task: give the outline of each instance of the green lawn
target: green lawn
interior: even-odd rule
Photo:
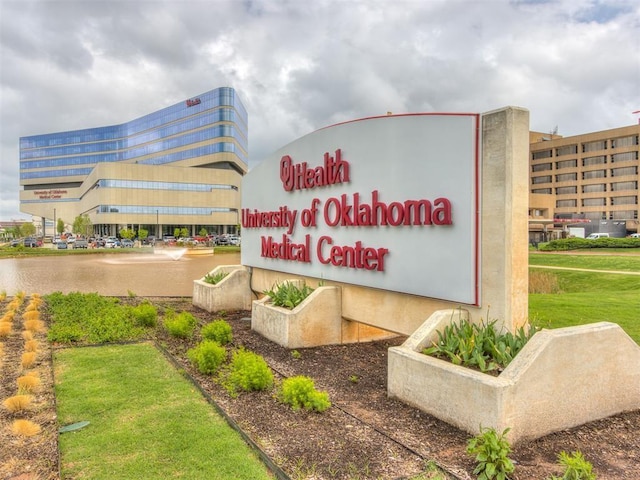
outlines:
[[[89,425],[81,430],[60,434],[60,442],[62,478],[87,479],[165,479],[170,478],[199,479],[223,478],[234,479],[268,479],[273,478],[255,454],[241,438],[212,408],[193,385],[180,375],[150,343],[128,345],[66,349],[55,352],[56,393],[59,423],[65,425],[88,420]]]
[[[632,275],[556,270],[544,270],[532,267],[529,272],[542,271],[552,274],[557,278],[561,293],[554,294],[529,294],[529,316],[533,324],[549,328],[556,328],[605,321],[618,324],[640,345],[640,276]],[[640,271],[640,258],[625,256],[608,256],[531,254],[530,265],[544,265],[605,270]]]

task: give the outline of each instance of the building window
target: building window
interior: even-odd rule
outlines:
[[[586,193],[605,192],[606,190],[606,184],[593,184],[589,185],[584,185],[582,188],[582,193]]]
[[[598,156],[590,157],[583,158],[582,163],[583,166],[588,166],[604,164],[606,163],[606,156],[602,155]]]
[[[629,152],[611,155],[611,163],[621,162],[626,161],[633,161],[638,160],[638,152],[636,151],[634,152]]]
[[[552,170],[552,163],[542,163],[544,164],[533,165],[532,167],[532,171],[534,172],[538,172],[543,171]]]
[[[570,168],[574,167],[573,168],[577,167],[577,159],[571,159],[573,160],[568,160],[556,162],[556,169]]]
[[[637,204],[637,196],[622,196],[618,197],[611,197],[610,201],[612,206],[621,205],[626,205]]]
[[[552,192],[552,188],[543,188],[541,189],[532,189],[531,193],[536,194],[551,194]]]
[[[606,198],[591,198],[589,199],[583,199],[582,202],[582,206],[585,207],[598,206],[602,206],[606,205]]]
[[[611,219],[620,220],[638,219],[638,211],[636,210],[628,210],[626,211],[623,210],[619,211],[612,211],[611,214]]]
[[[567,155],[572,154],[576,154],[578,151],[577,143],[573,145],[569,145],[556,148],[556,156]]]
[[[577,192],[577,186],[569,186],[567,187],[560,187],[556,188],[556,193],[557,195],[566,194],[576,194]]]
[[[535,177],[532,177],[532,184],[536,184],[549,183],[552,181],[552,177],[549,175],[545,176]]]
[[[606,139],[605,140],[599,141],[587,142],[582,144],[582,151],[584,152],[588,152],[600,150],[605,150],[607,147]]]
[[[611,169],[611,177],[617,177],[631,175],[637,175],[638,171],[638,167],[636,166],[632,166],[630,167],[625,167],[613,169]]]
[[[611,183],[611,191],[633,190],[637,190],[638,186],[638,182],[636,181],[628,181],[626,182],[619,182]]]
[[[556,208],[571,207],[576,207],[577,205],[577,200],[575,199],[568,199],[566,200],[557,200],[556,203]]]
[[[595,170],[593,171],[587,171],[582,173],[582,179],[606,178],[606,170]]]
[[[564,174],[556,175],[556,182],[575,181],[577,180],[577,173],[567,173],[569,174]]]
[[[552,151],[550,148],[549,150],[545,150],[534,152],[532,152],[532,159],[535,160],[549,158],[553,157],[552,156]]]
[[[639,135],[633,135],[631,136],[624,137],[613,139],[611,140],[611,144],[612,148],[618,148],[639,145]]]

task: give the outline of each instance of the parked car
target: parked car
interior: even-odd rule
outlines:
[[[241,244],[241,238],[237,236],[230,236],[229,239],[229,245],[238,246]]]
[[[105,242],[105,248],[115,248],[120,246],[121,245],[120,240],[117,239],[117,237],[108,237]]]
[[[74,249],[81,248],[87,249],[88,247],[88,242],[86,239],[82,239],[78,238],[73,244],[73,247]]]
[[[588,239],[592,240],[596,239],[603,238],[608,238],[610,235],[607,233],[592,233],[585,238]]]
[[[36,238],[30,237],[26,237],[28,238],[25,238],[23,243],[25,247],[35,248],[41,245],[42,244],[38,245],[38,241]]]
[[[59,249],[67,249],[68,247],[67,243],[65,241],[59,240],[61,241],[56,242],[56,248]]]
[[[134,242],[130,239],[122,239],[120,243],[120,246],[123,248],[131,248],[134,246]]]
[[[632,238],[640,238],[640,233],[634,233],[629,236]]]

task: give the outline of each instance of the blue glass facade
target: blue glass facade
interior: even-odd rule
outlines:
[[[71,224],[76,216],[88,214],[98,233],[116,234],[124,226],[144,228],[155,234],[172,233],[173,226],[186,227],[197,233],[203,228],[220,233],[235,230],[240,203],[240,189],[242,177],[248,171],[248,114],[233,88],[221,87],[128,122],[118,125],[20,137],[20,154],[21,211],[47,219],[64,217],[66,224]]]
[[[53,178],[64,176],[86,176],[92,169],[86,165],[95,165],[102,162],[124,162],[156,165],[169,164],[223,152],[233,153],[246,165],[248,161],[248,125],[247,112],[232,88],[224,87],[202,94],[194,99],[188,100],[121,125],[25,137],[20,138],[20,180]],[[85,168],[68,168],[84,164]]]

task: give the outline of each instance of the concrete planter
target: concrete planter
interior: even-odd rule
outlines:
[[[209,312],[215,312],[223,310],[250,310],[253,296],[250,286],[250,272],[246,267],[239,265],[226,265],[217,267],[209,273],[214,275],[220,272],[226,272],[228,275],[215,285],[205,282],[204,277],[198,280],[194,280],[192,304]]]
[[[605,322],[575,327],[538,332],[502,373],[495,377],[419,353],[437,337],[437,332],[450,322],[459,320],[465,313],[458,311],[438,311],[400,347],[393,347],[389,350],[388,369],[388,394],[475,435],[484,427],[492,427],[499,431],[510,428],[509,438],[512,443],[522,440],[538,438],[552,432],[572,427],[622,412],[640,408],[640,347],[616,324]]]
[[[274,306],[268,296],[253,302],[251,325],[252,329],[274,342],[290,349],[342,343],[341,292],[340,287],[330,286],[317,287],[301,304],[292,310],[281,307]],[[292,280],[291,283],[300,283],[300,280]]]

